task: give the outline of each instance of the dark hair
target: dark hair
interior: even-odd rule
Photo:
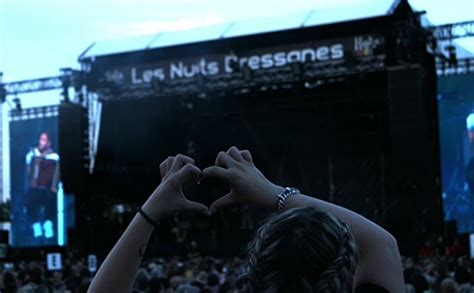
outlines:
[[[333,216],[314,208],[308,207],[289,210],[270,218],[259,228],[255,237],[249,244],[247,251],[248,265],[245,273],[236,283],[236,289],[240,292],[351,292],[354,274],[357,261],[357,249],[352,235],[347,225]]]
[[[44,131],[42,132],[41,132],[39,136],[41,137],[42,135],[46,135],[48,137],[48,141],[50,141],[50,136],[48,132]]]

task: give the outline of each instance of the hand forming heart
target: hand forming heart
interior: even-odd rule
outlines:
[[[270,209],[274,207],[276,195],[281,192],[283,188],[272,183],[255,167],[250,152],[247,150],[240,151],[237,147],[232,147],[226,152],[220,152],[217,157],[215,165],[207,168],[202,171],[194,165],[194,160],[186,156],[180,154],[175,157],[168,157],[160,166],[160,170],[162,181],[143,206],[143,209],[148,215],[157,220],[167,217],[180,211],[188,210],[201,212],[208,215],[214,213],[218,210],[230,206],[242,204],[256,204]],[[185,197],[182,191],[182,186],[186,180],[191,177],[199,183],[201,179],[214,177],[224,180],[229,184],[231,191],[226,195],[218,199],[211,205],[210,209],[201,203],[190,201]]]

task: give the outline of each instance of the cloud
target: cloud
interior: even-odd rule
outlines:
[[[97,0],[98,2],[107,3],[118,4],[116,3],[123,4],[129,4],[129,3],[134,5],[153,4],[158,4],[162,5],[167,4],[202,4],[210,1],[208,0],[158,0],[160,1],[154,0]]]
[[[162,3],[177,4],[204,4],[212,1],[204,0],[162,0]]]
[[[181,18],[176,20],[166,21],[146,21],[134,23],[108,25],[104,27],[107,36],[113,38],[129,36],[135,36],[152,34],[160,32],[180,31],[200,27],[208,26],[224,22],[224,18],[218,15],[212,14],[189,18]]]
[[[163,31],[176,31],[185,30],[193,28],[211,25],[224,22],[223,18],[217,15],[211,15],[213,14],[202,17],[194,18],[186,18],[170,21],[147,21],[147,22],[131,24],[130,29],[138,34],[145,34]]]

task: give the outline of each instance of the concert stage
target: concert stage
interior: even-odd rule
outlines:
[[[346,206],[383,225],[399,239],[402,252],[411,253],[418,238],[442,229],[442,216],[436,87],[436,72],[434,56],[427,51],[427,36],[416,13],[403,1],[387,13],[369,18],[322,25],[301,25],[307,19],[302,17],[299,24],[256,34],[239,34],[235,27],[217,26],[185,40],[177,33],[166,39],[166,35],[134,50],[101,53],[100,45],[91,46],[80,58],[89,95],[102,104],[97,149],[92,173],[78,196],[78,215],[88,215],[78,220],[79,234],[77,238],[85,247],[107,250],[127,221],[115,216],[117,205],[126,209],[141,204],[159,182],[158,164],[169,155],[180,152],[192,156],[199,167],[203,168],[212,164],[218,151],[234,145],[251,150],[258,167],[278,184],[296,186],[305,193]],[[170,247],[179,233],[184,244],[191,239],[197,240],[204,251],[217,253],[237,253],[262,216],[262,212],[251,209],[215,215],[225,221],[205,221],[195,217],[171,220],[180,222],[178,231],[161,233],[160,244],[154,248],[162,254],[173,251]],[[199,187],[187,187],[189,198],[209,204],[227,188],[221,182],[208,182]],[[91,223],[94,223],[94,235],[101,235],[101,240],[89,239]],[[203,237],[203,231],[212,231],[212,236]]]

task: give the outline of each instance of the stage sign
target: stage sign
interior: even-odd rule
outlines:
[[[89,272],[94,273],[97,271],[97,259],[96,255],[89,255],[88,258],[88,268]]]
[[[12,213],[12,225],[11,234],[12,246],[17,247],[52,246],[61,246],[66,244],[65,234],[64,207],[64,195],[61,187],[59,170],[60,158],[58,154],[58,123],[57,110],[49,109],[47,114],[39,112],[35,115],[12,114],[10,125],[10,161]]]
[[[163,82],[177,80],[193,79],[199,76],[206,77],[224,76],[230,78],[244,69],[248,69],[252,71],[277,69],[296,63],[320,66],[323,74],[323,67],[332,66],[353,66],[375,59],[379,61],[379,66],[383,69],[385,58],[385,44],[383,36],[362,35],[354,37],[329,40],[321,40],[284,46],[263,48],[236,53],[224,54],[212,54],[195,58],[151,62],[151,63],[122,66],[120,64],[102,67],[99,61],[92,63],[93,69],[100,82],[115,83],[125,88],[136,87],[141,88],[152,85],[154,81]]]
[[[47,256],[47,267],[48,271],[62,270],[62,258],[60,253],[48,253]]]

